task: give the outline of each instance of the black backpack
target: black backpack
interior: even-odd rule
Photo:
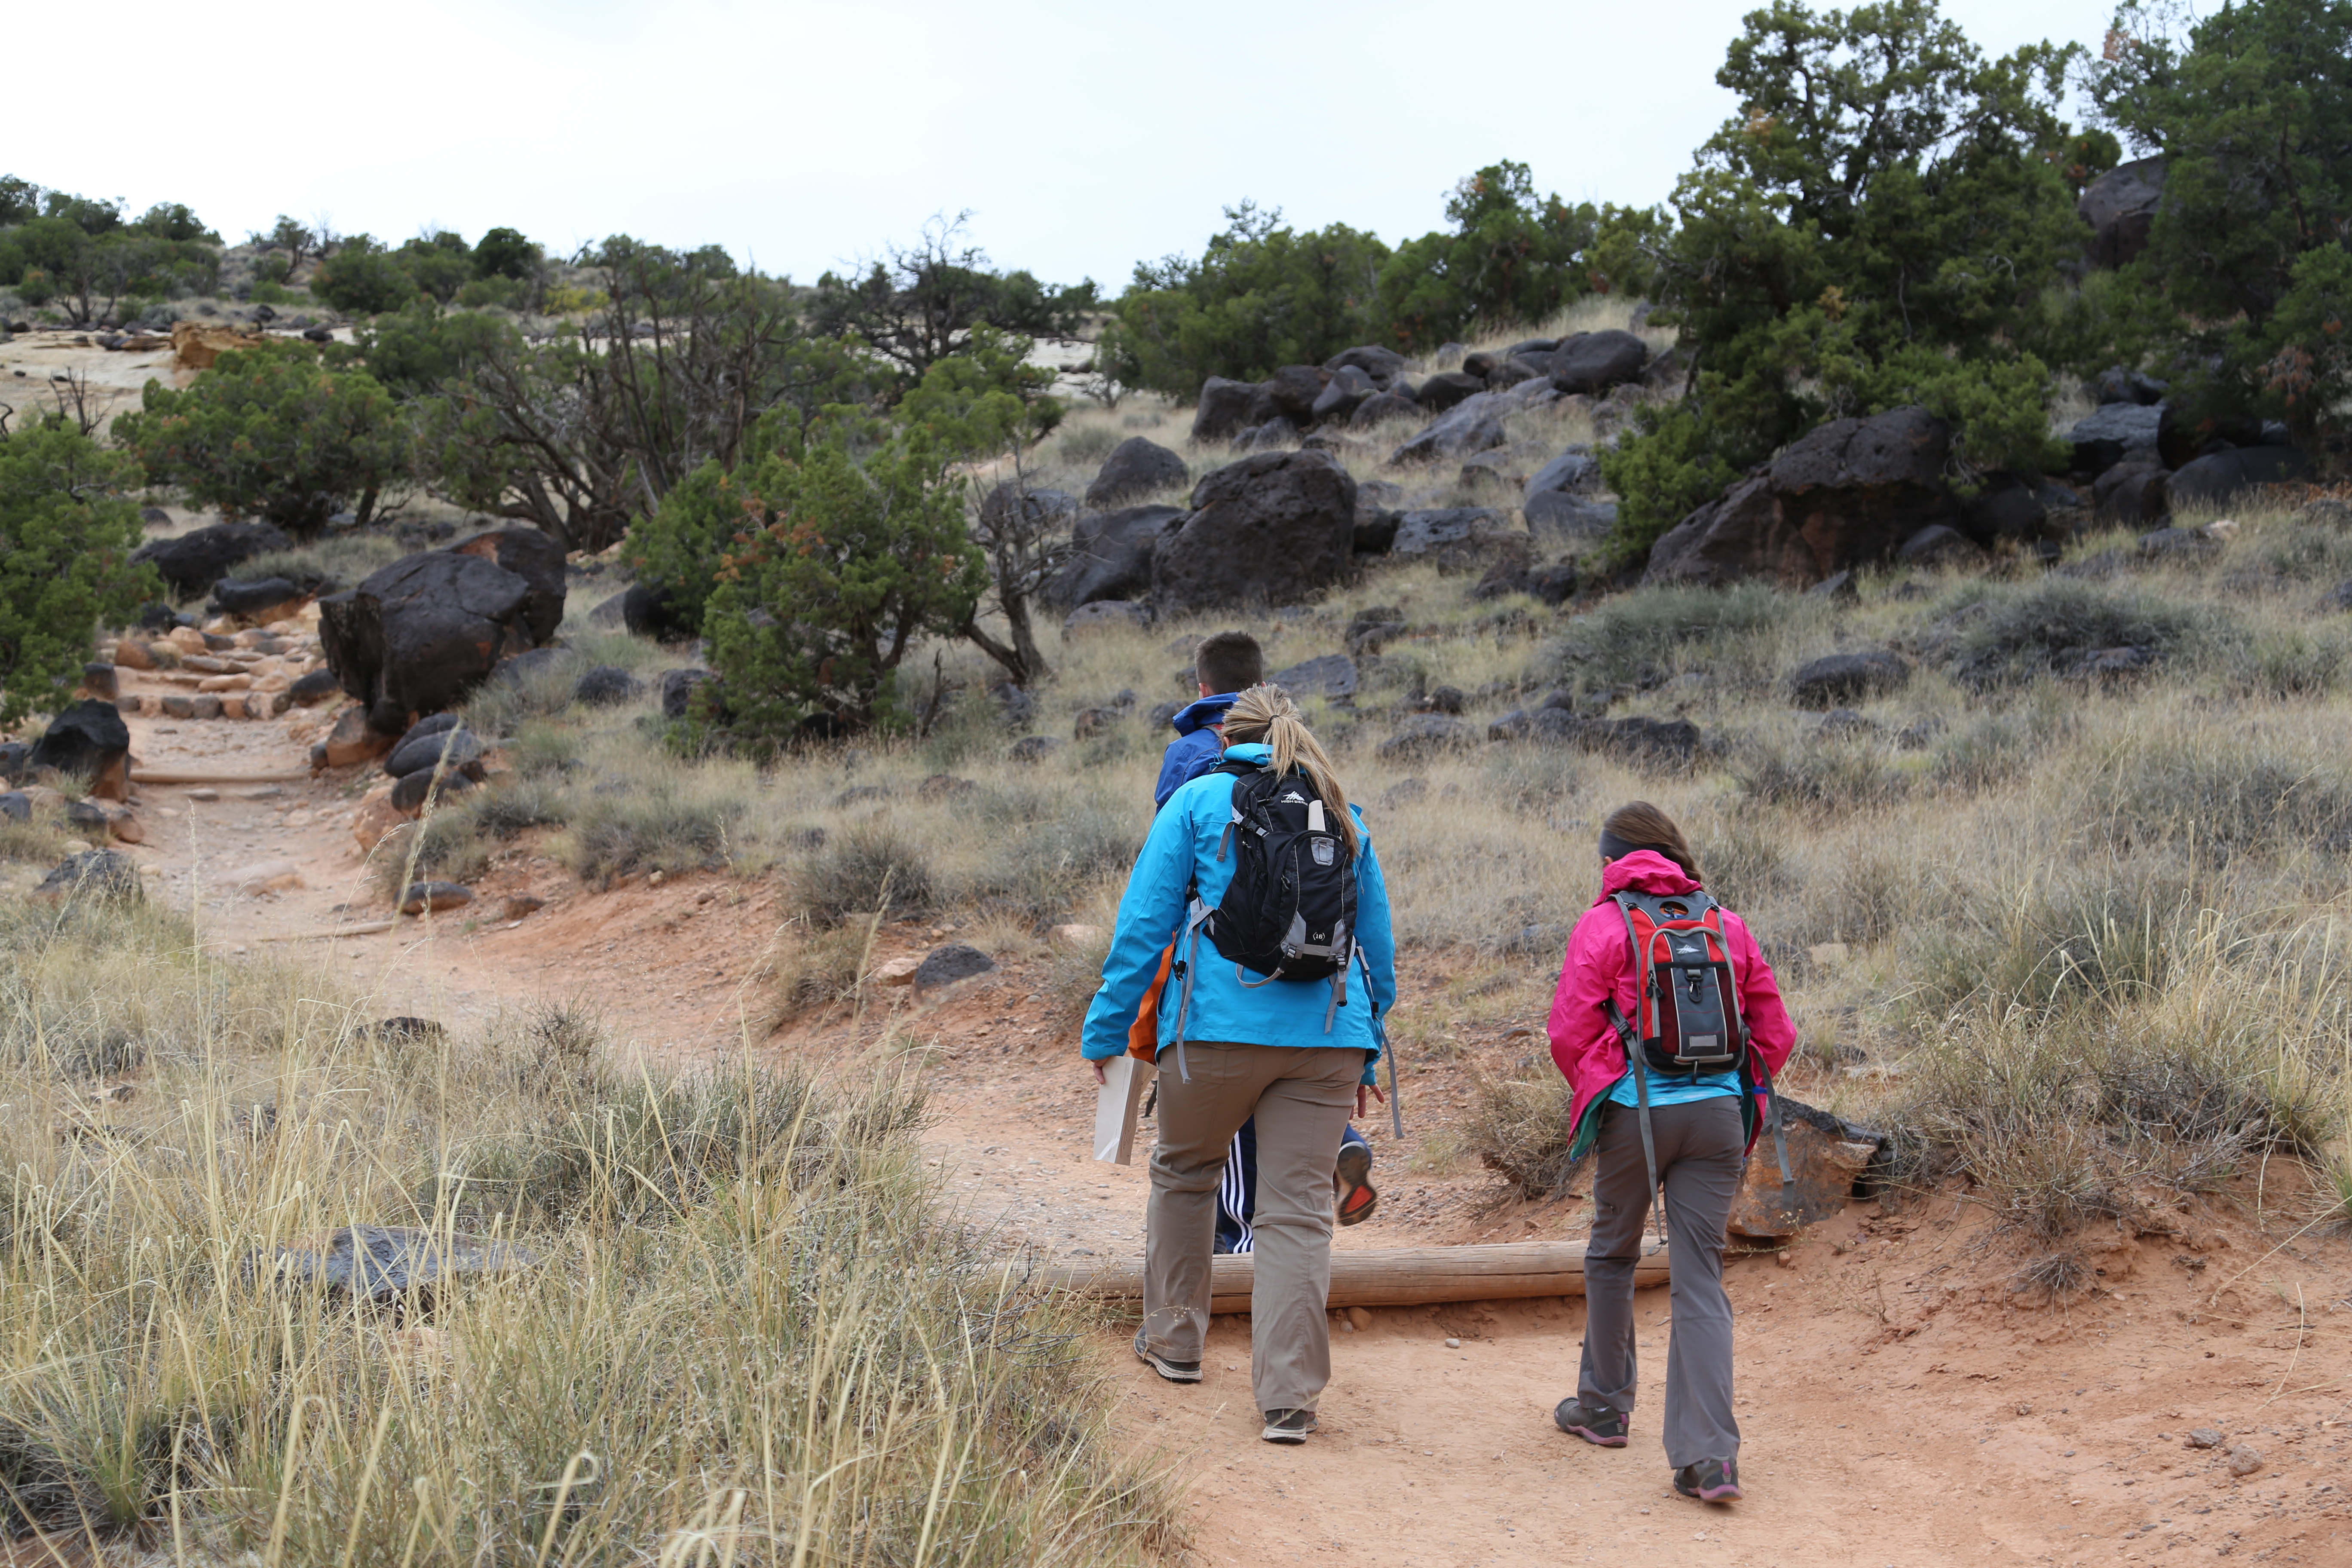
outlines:
[[[1329,982],[1332,994],[1325,1030],[1346,1001],[1349,966],[1356,960],[1355,921],[1358,885],[1352,851],[1310,780],[1301,772],[1280,776],[1256,763],[1226,761],[1215,771],[1234,777],[1232,816],[1219,844],[1218,859],[1234,858],[1234,874],[1218,906],[1210,910],[1193,890],[1173,973],[1181,980],[1177,1027],[1180,1060],[1201,936],[1204,932],[1223,957],[1262,979],[1241,978],[1246,987],[1279,981]]]
[[[1219,859],[1232,852],[1235,869],[1220,902],[1202,928],[1221,955],[1269,980],[1321,981],[1344,973],[1352,957],[1358,885],[1351,849],[1338,823],[1328,819],[1326,807],[1311,780],[1301,771],[1280,776],[1253,763],[1231,762],[1216,770],[1234,775],[1231,816],[1219,847]]]

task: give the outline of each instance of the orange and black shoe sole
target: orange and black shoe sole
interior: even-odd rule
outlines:
[[[1338,1224],[1349,1226],[1369,1218],[1376,1210],[1380,1196],[1368,1179],[1371,1162],[1369,1148],[1362,1143],[1344,1143],[1334,1164],[1338,1189],[1335,1205]]]

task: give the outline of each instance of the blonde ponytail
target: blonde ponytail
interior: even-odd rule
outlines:
[[[1330,758],[1307,727],[1289,695],[1276,685],[1260,684],[1244,690],[1225,716],[1222,728],[1226,744],[1265,743],[1271,747],[1273,772],[1281,776],[1296,768],[1305,773],[1327,807],[1335,816],[1351,854],[1361,852],[1359,828]]]

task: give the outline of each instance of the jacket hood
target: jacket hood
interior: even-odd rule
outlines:
[[[1685,894],[1701,887],[1671,860],[1652,850],[1637,850],[1608,864],[1603,870],[1601,898],[1595,902],[1603,901],[1626,889],[1651,895]]]
[[[1231,692],[1202,698],[1181,709],[1172,717],[1171,723],[1178,735],[1190,735],[1202,729],[1220,723],[1238,698],[1240,692]]]
[[[1243,742],[1224,748],[1224,758],[1229,761],[1255,764],[1262,767],[1269,764],[1272,757],[1272,746],[1264,742]]]

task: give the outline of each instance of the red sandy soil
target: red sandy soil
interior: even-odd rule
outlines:
[[[1733,1262],[1747,1500],[1707,1507],[1672,1496],[1649,1402],[1626,1450],[1595,1450],[1555,1430],[1549,1412],[1573,1386],[1583,1307],[1578,1299],[1373,1311],[1368,1330],[1338,1331],[1320,1435],[1297,1450],[1262,1444],[1248,1393],[1246,1319],[1215,1321],[1203,1385],[1168,1385],[1132,1361],[1127,1324],[1107,1322],[1097,1351],[1124,1390],[1118,1430],[1162,1459],[1190,1492],[1191,1557],[1201,1563],[1664,1563],[1902,1565],[2181,1562],[2218,1555],[2269,1563],[2352,1564],[2352,1253],[2294,1171],[2275,1161],[2257,1184],[2170,1215],[2171,1235],[2099,1235],[2095,1286],[2054,1306],[2011,1288],[2024,1252],[1960,1194],[1888,1214],[1854,1206],[1790,1250]],[[371,1008],[460,1022],[541,1000],[592,1003],[616,1036],[645,1050],[839,1063],[869,1060],[885,1034],[920,1054],[936,1120],[928,1142],[959,1208],[1067,1259],[1139,1255],[1144,1172],[1087,1158],[1093,1094],[1066,1026],[1049,1022],[1042,964],[1010,964],[932,1000],[766,1035],[761,964],[782,917],[769,889],[708,875],[593,892],[527,848],[495,865],[471,909],[318,946],[369,990]],[[252,799],[236,788],[200,804],[184,787],[141,785],[151,889],[178,901],[195,894],[205,942],[229,957],[269,951],[262,941],[384,916],[346,824],[368,771],[346,770]],[[1454,1113],[1461,1068],[1407,1078],[1407,1137],[1373,1123],[1382,1211],[1338,1238],[1344,1247],[1572,1237],[1586,1221],[1581,1202],[1495,1205],[1491,1180],[1471,1170],[1412,1168]],[[152,769],[208,761],[237,772],[299,765],[304,743],[285,723],[132,720],[136,757]],[[259,896],[225,891],[226,875],[269,858],[296,861],[302,885]],[[1661,1378],[1668,1294],[1643,1296],[1641,1342]],[[884,928],[877,958],[924,952],[931,929]],[[507,897],[525,892],[549,901],[518,922],[499,918]],[[2234,1477],[2227,1456],[2240,1445],[2260,1454],[2260,1468]],[[2186,1446],[2197,1427],[2228,1434],[2218,1450]],[[1497,1062],[1528,1046],[1486,1042]]]

